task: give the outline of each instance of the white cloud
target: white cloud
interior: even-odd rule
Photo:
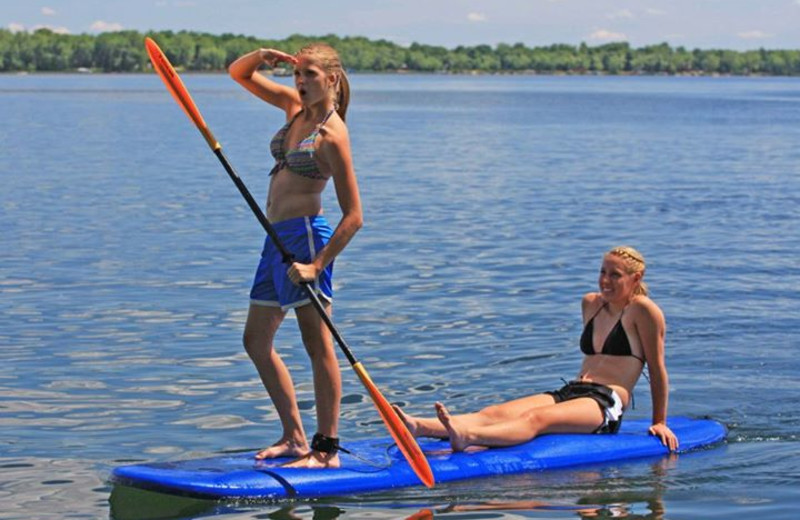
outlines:
[[[646,10],[645,8],[645,13],[651,16],[663,16],[667,14],[667,12],[661,9],[653,8],[647,8]],[[799,3],[800,3],[800,0],[795,0]]]
[[[467,18],[470,22],[484,22],[488,19],[487,18],[484,13],[482,13],[472,12],[468,13]]]
[[[61,26],[54,26],[46,24],[42,24],[31,27],[30,32],[33,32],[40,29],[47,29],[57,34],[70,34],[70,30],[68,28]]]
[[[593,40],[611,41],[612,40],[627,40],[627,36],[623,33],[614,32],[603,29],[599,29],[594,32],[588,36],[588,39]]]
[[[37,24],[28,28],[23,24],[12,22],[7,25],[8,30],[13,33],[26,32],[32,33],[40,29],[47,29],[58,34],[70,34],[71,32],[68,28],[61,26],[55,26],[47,24]]]
[[[738,33],[738,36],[743,39],[750,40],[766,39],[770,38],[775,35],[758,30],[747,31]]]
[[[622,9],[607,15],[606,17],[610,19],[634,19],[635,15],[628,9]]]
[[[57,14],[55,10],[49,7],[42,7],[41,9],[41,13],[46,16],[54,16]]]
[[[114,22],[109,22],[98,20],[91,24],[90,28],[94,31],[101,32],[112,32],[124,30],[121,24]]]

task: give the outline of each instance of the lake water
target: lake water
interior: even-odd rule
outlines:
[[[195,457],[265,446],[279,435],[277,418],[240,343],[250,281],[264,235],[261,229],[201,137],[154,76],[0,75],[0,463],[0,518],[349,518],[505,518],[796,518],[800,499],[800,386],[798,353],[800,318],[800,79],[774,78],[536,77],[354,75],[349,123],[367,224],[337,262],[335,322],[386,397],[421,415],[440,399],[458,413],[525,393],[555,388],[579,369],[580,297],[595,288],[601,253],[617,244],[633,244],[646,255],[651,292],[668,317],[667,360],[671,378],[670,414],[713,417],[729,426],[729,441],[715,449],[656,461],[637,461],[309,502],[273,503],[215,503],[114,490],[107,480],[112,468],[123,463]],[[188,75],[184,79],[231,162],[260,200],[265,194],[269,139],[283,119],[222,75]],[[354,374],[343,359],[344,397],[340,429],[344,441],[384,434],[383,426]],[[292,321],[287,321],[277,344],[293,370],[308,431],[313,431],[313,399],[308,363]],[[642,379],[632,417],[650,417],[650,392]],[[325,197],[331,220],[338,218],[332,187]]]

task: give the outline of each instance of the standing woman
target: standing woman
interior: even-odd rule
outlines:
[[[318,43],[305,46],[295,56],[273,49],[258,49],[239,58],[228,67],[231,77],[255,96],[282,110],[286,116],[286,123],[272,138],[270,150],[276,162],[271,171],[266,206],[266,215],[293,256],[294,263],[287,267],[271,239],[267,236],[250,295],[251,301],[243,337],[244,346],[277,410],[284,431],[279,441],[255,455],[257,459],[291,456],[299,458],[289,465],[305,467],[338,467],[338,423],[341,395],[341,375],[330,332],[300,285],[308,282],[320,297],[328,314],[332,312],[332,274],[334,258],[342,251],[363,224],[362,210],[345,119],[349,98],[349,84],[337,52],[327,44]],[[302,424],[291,375],[274,348],[274,338],[289,309],[294,309],[304,345],[311,361],[316,402],[317,432],[310,447]],[[322,214],[322,192],[332,177],[342,216],[334,232]],[[265,63],[273,67],[279,62],[294,64],[294,88],[274,82],[256,71]]]

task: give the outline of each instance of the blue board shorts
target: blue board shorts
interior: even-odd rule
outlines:
[[[264,306],[279,307],[284,311],[311,303],[303,286],[295,285],[288,277],[287,272],[289,264],[284,263],[281,253],[268,235],[265,240],[260,261],[257,268],[250,293],[250,300],[252,304]],[[322,215],[295,218],[274,223],[273,228],[288,251],[294,255],[293,262],[310,263],[328,242],[333,234],[333,230]],[[333,298],[332,280],[333,270],[332,261],[313,283],[312,287],[316,294],[330,303]]]

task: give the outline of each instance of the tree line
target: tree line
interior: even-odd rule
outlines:
[[[143,72],[151,70],[143,42],[145,35],[156,40],[177,69],[191,71],[223,71],[237,57],[258,47],[274,47],[292,53],[311,41],[325,41],[338,50],[347,69],[358,72],[447,72],[605,74],[694,74],[773,75],[800,76],[800,50],[755,50],[745,51],[674,48],[666,43],[634,48],[624,41],[595,46],[558,44],[530,48],[520,43],[514,44],[459,46],[452,49],[415,43],[405,47],[386,40],[371,40],[364,37],[313,36],[295,35],[279,40],[268,40],[233,34],[216,35],[186,31],[165,31],[155,32],[121,31],[90,35],[59,34],[46,29],[29,32],[15,32],[0,28],[0,72],[68,72],[80,70],[103,72]]]

